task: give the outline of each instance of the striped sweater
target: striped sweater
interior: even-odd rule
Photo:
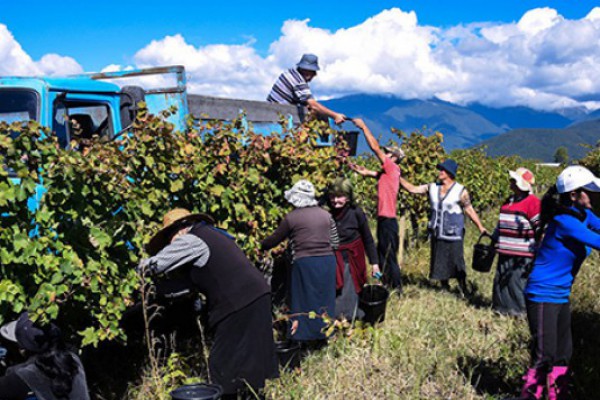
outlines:
[[[305,105],[308,100],[314,98],[308,84],[302,75],[295,69],[289,69],[280,75],[278,79],[273,86],[272,89],[267,98],[268,102],[284,104]]]
[[[536,247],[535,238],[535,229],[538,223],[541,209],[541,201],[534,195],[531,194],[526,197],[518,200],[512,197],[501,207],[499,219],[494,235],[498,242],[497,253],[505,255],[527,257],[534,257]]]

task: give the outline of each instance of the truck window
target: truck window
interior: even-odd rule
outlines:
[[[5,90],[0,90],[0,121],[10,123],[37,119],[37,105],[38,101],[36,92],[28,90],[20,90],[9,89]]]
[[[96,136],[103,138],[112,138],[114,133],[109,108],[107,104],[97,103],[67,102],[64,101],[57,104],[55,108],[53,122],[53,130],[57,136],[60,146],[64,148],[69,148],[74,147],[75,149],[82,150],[88,146],[92,138]]]

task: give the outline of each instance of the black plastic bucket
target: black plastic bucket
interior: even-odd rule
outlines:
[[[279,361],[279,365],[286,370],[290,371],[300,367],[300,360],[301,356],[300,351],[300,346],[298,342],[289,340],[285,341],[281,341],[275,342],[277,355]]]
[[[222,394],[222,390],[221,386],[214,384],[194,384],[192,385],[185,385],[174,390],[170,393],[172,400],[216,400],[220,399]]]
[[[358,131],[346,131],[343,137],[347,144],[349,148],[349,155],[352,156],[356,156],[357,152],[358,141],[359,133]]]
[[[486,236],[491,239],[492,239],[490,235],[483,233],[485,234],[481,234],[477,242],[474,246],[472,265],[473,270],[486,273],[490,271],[492,267],[495,255],[495,247],[492,241],[489,245],[487,245],[480,243],[483,237]]]
[[[389,291],[384,287],[380,285],[365,285],[360,295],[359,302],[359,307],[363,310],[365,314],[362,321],[372,324],[379,322],[384,321],[385,317],[386,307],[389,296]]]

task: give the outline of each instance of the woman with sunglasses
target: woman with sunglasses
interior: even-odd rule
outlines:
[[[600,250],[600,218],[592,212],[591,196],[593,192],[600,192],[600,179],[587,169],[580,166],[570,166],[560,174],[555,185],[543,198],[539,235],[544,235],[525,289],[528,322],[532,338],[531,349],[531,366],[524,377],[525,383],[522,389],[521,397],[525,399],[541,399],[546,387],[548,400],[563,400],[569,398],[569,363],[572,353],[570,297],[573,282],[583,262],[593,249]]]

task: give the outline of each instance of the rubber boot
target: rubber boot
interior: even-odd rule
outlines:
[[[569,372],[568,367],[560,366],[558,367],[553,367],[552,371],[548,374],[547,378],[548,392],[548,400],[567,400],[570,398],[569,391],[569,381],[570,381],[568,373]]]
[[[524,400],[526,399],[529,400],[537,400],[542,399],[544,389],[546,381],[546,377],[544,373],[537,369],[529,368],[523,378],[525,382],[522,389],[520,398]]]

